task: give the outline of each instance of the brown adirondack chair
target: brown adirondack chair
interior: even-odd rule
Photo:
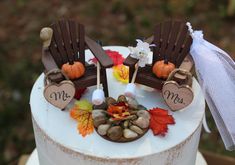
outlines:
[[[42,62],[46,70],[46,72],[53,69],[62,67],[62,65],[68,62],[73,63],[74,61],[78,61],[82,63],[86,67],[85,73],[83,76],[77,79],[73,80],[73,82],[75,85],[76,89],[80,89],[94,85],[96,85],[97,78],[96,71],[96,66],[92,64],[88,65],[85,60],[85,48],[89,49],[97,59],[100,64],[101,68],[101,75],[100,79],[104,89],[105,96],[108,96],[108,88],[107,83],[106,68],[111,67],[113,64],[112,60],[108,57],[102,47],[89,37],[85,35],[85,29],[83,25],[71,20],[61,20],[51,25],[50,27],[53,31],[51,41],[49,45],[43,46],[42,53]],[[53,79],[51,80],[56,82],[60,81],[64,78],[60,73],[49,78]],[[41,34],[41,38],[46,42],[45,39],[49,36]]]
[[[192,39],[188,32],[188,29],[185,22],[177,21],[167,21],[157,25],[155,30],[154,35],[145,40],[147,42],[151,44],[155,44],[156,46],[152,48],[153,53],[153,57],[152,64],[139,69],[136,78],[135,82],[141,84],[157,89],[161,89],[165,81],[165,80],[157,78],[152,72],[152,67],[155,62],[164,59],[166,59],[171,62],[174,63],[177,68],[181,68],[185,70],[190,71],[193,66],[193,62],[191,57],[187,56],[189,52],[192,43]],[[138,61],[137,59],[133,58],[129,55],[124,62],[124,66],[125,65],[129,66],[129,76],[130,76],[129,80],[131,80],[135,69],[135,65]],[[180,84],[186,82],[186,76],[178,74],[176,73],[175,78]]]

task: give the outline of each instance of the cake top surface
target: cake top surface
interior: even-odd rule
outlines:
[[[32,116],[34,120],[44,133],[53,141],[59,145],[72,151],[92,156],[114,158],[131,158],[144,156],[154,154],[168,150],[177,145],[183,142],[193,134],[200,125],[204,115],[205,103],[203,95],[198,83],[194,78],[193,85],[194,97],[193,101],[189,106],[182,110],[177,112],[172,112],[176,123],[175,125],[170,125],[168,132],[165,137],[158,136],[154,136],[150,130],[141,138],[135,141],[127,143],[117,143],[108,141],[99,136],[96,132],[84,138],[77,132],[77,122],[70,117],[68,110],[62,111],[52,105],[46,101],[43,95],[44,83],[43,85],[44,73],[37,80],[32,89],[30,101]],[[165,103],[161,95],[161,92],[138,84],[137,94],[136,98],[139,103],[150,109],[156,107],[167,109],[169,109]],[[107,73],[109,93],[111,97],[115,98],[124,93],[126,85],[119,82],[113,77],[112,69],[107,69]],[[107,46],[103,48],[117,51],[125,57],[127,57],[129,53],[129,49],[127,47],[117,46]],[[95,88],[95,86],[87,88],[88,90],[81,99],[86,99],[91,100],[92,93]],[[92,53],[87,50],[86,53],[86,62],[93,57]]]

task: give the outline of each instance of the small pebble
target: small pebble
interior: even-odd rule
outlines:
[[[139,117],[137,120],[133,121],[133,124],[139,127],[145,129],[143,128],[148,128],[149,126],[149,119],[143,118],[144,117]]]
[[[140,110],[137,112],[137,116],[142,117],[149,120],[150,119],[150,115],[148,111],[144,110]]]
[[[98,128],[97,132],[101,135],[102,135],[102,136],[107,134],[107,130],[109,129],[111,125],[109,124],[102,124],[98,126]]]
[[[131,130],[141,135],[142,134],[144,133],[142,129],[137,126],[133,125],[131,127],[130,125],[130,130]]]
[[[93,118],[93,123],[95,127],[97,127],[102,124],[104,124],[108,121],[107,120],[105,116],[101,116]]]
[[[104,101],[102,104],[98,105],[93,105],[93,109],[95,110],[96,109],[107,109],[107,105]]]
[[[122,137],[123,133],[123,129],[119,126],[114,126],[110,128],[109,128],[107,132],[107,135],[110,139],[115,141],[120,139]]]
[[[138,118],[136,115],[131,115],[127,117],[126,116],[125,120],[134,120]]]
[[[120,95],[118,98],[118,102],[127,102],[127,100],[125,96],[124,95]]]
[[[106,103],[108,107],[110,104],[114,104],[118,102],[113,98],[111,97],[107,97],[106,99]]]
[[[131,110],[132,109],[138,109],[138,105],[139,105],[137,101],[135,99],[131,98],[128,99],[128,104]]]
[[[129,125],[129,121],[127,119],[126,122],[125,120],[123,124],[124,128],[127,128]]]
[[[133,138],[139,137],[137,136],[139,135],[135,132],[129,129],[124,129],[123,133],[124,137],[128,139]]]
[[[105,111],[105,110],[100,109],[96,109],[92,111],[92,117],[93,119],[97,117],[104,116],[106,116]]]

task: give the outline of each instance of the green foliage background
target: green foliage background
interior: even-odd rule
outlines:
[[[34,82],[44,69],[40,61],[41,55],[41,43],[39,37],[39,33],[41,28],[48,25],[60,18],[72,18],[86,25],[86,33],[93,38],[103,41],[104,45],[131,45],[137,37],[147,37],[151,35],[155,24],[162,21],[172,19],[180,19],[190,21],[195,29],[202,29],[207,39],[228,52],[235,58],[235,4],[234,0],[226,0],[222,1],[218,0],[166,0],[162,1],[152,0],[88,0],[84,1],[78,0],[65,1],[53,0],[49,1],[43,0],[31,1],[33,0],[0,0],[0,89],[0,164],[15,164],[21,154],[29,154],[35,147],[31,118],[29,102],[30,91]],[[209,124],[212,129],[212,134],[203,133],[199,148],[226,155],[235,156],[234,152],[226,152],[213,120],[207,109]]]

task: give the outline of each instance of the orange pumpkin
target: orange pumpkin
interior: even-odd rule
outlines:
[[[75,62],[72,64],[68,64],[70,63],[63,64],[62,69],[62,70],[69,78],[70,79],[75,79],[80,77],[84,75],[85,71],[85,69],[84,65],[80,62]]]
[[[167,79],[170,73],[175,69],[175,65],[172,63],[165,60],[163,60],[159,61],[155,62],[155,63],[152,69],[153,73],[159,78]]]

